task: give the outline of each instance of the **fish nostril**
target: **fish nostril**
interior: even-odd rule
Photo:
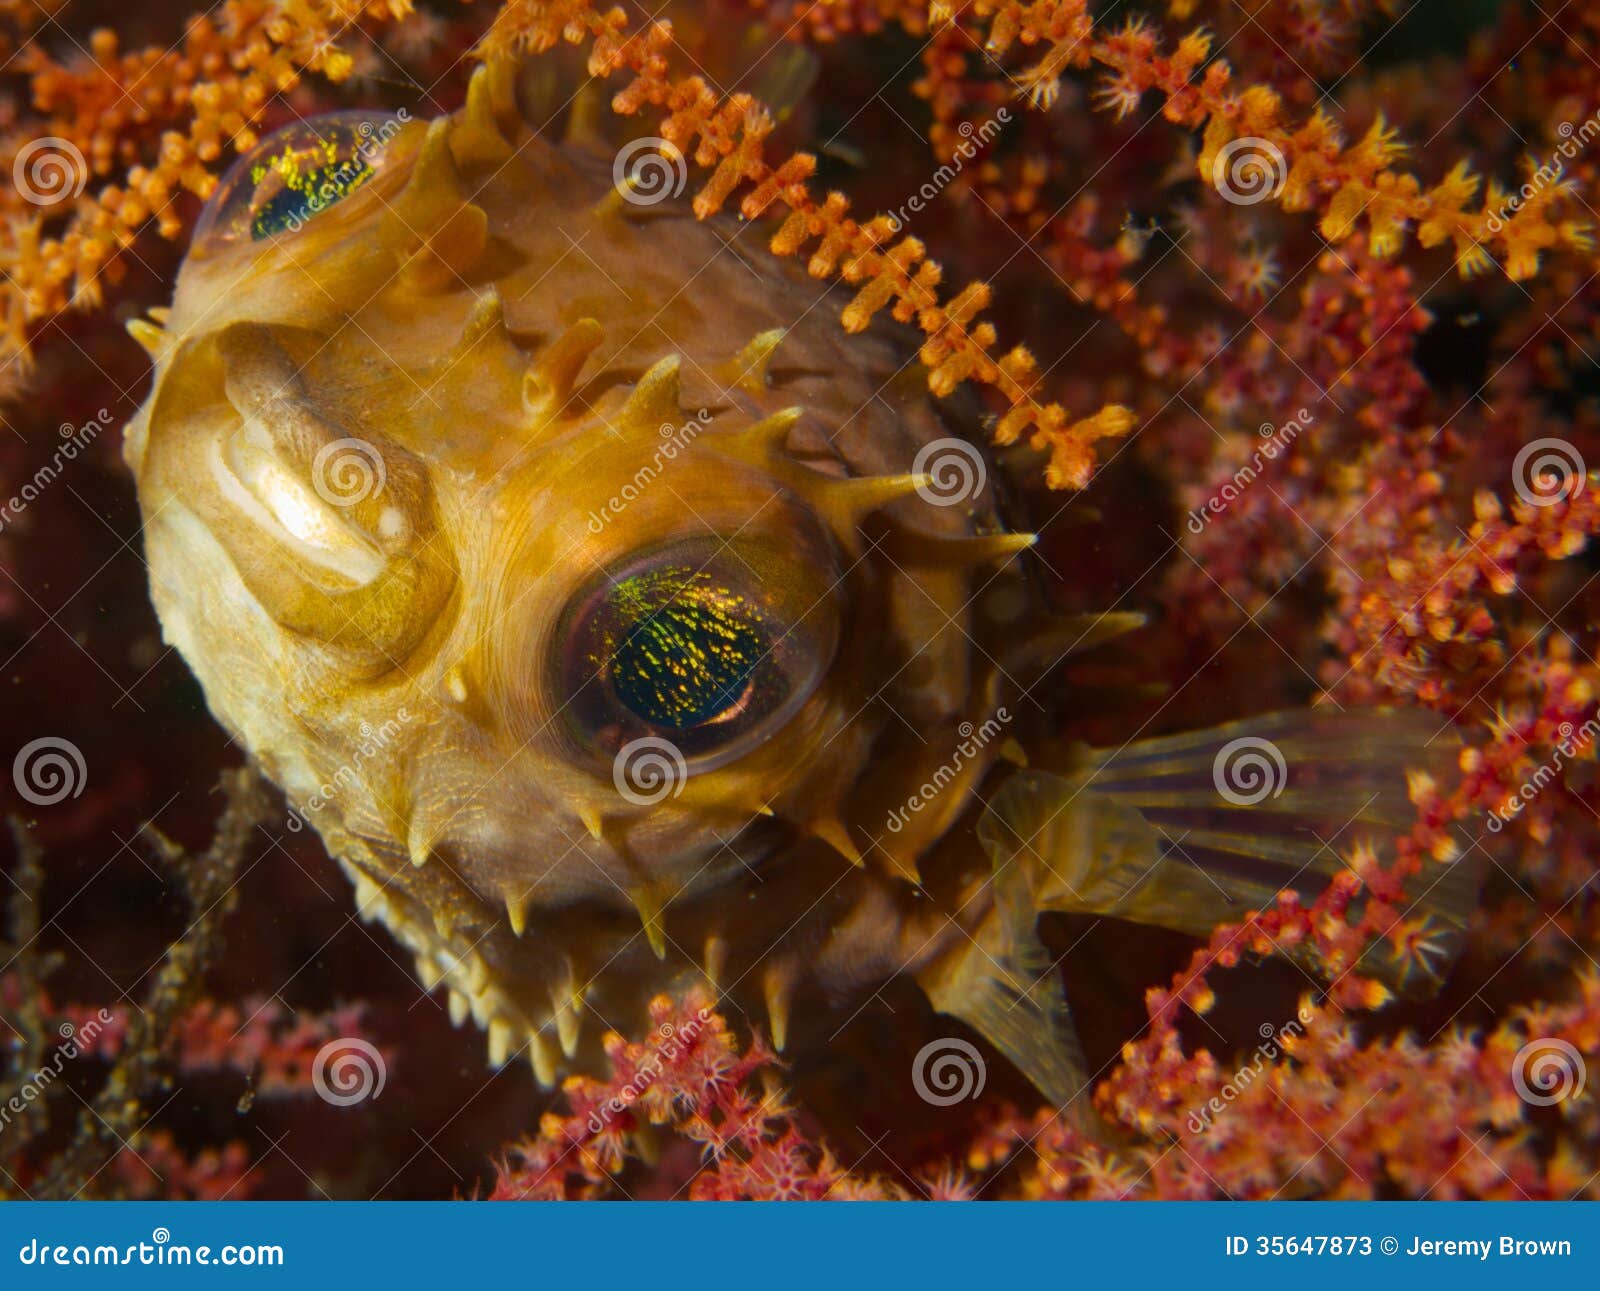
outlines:
[[[308,565],[319,567],[352,586],[366,586],[381,576],[388,557],[338,510],[329,504],[282,457],[260,418],[252,415],[225,441],[222,457],[227,477],[218,481],[225,494],[251,520]]]
[[[399,507],[378,500],[388,476],[385,456],[373,443],[343,433],[323,419],[312,405],[289,357],[264,326],[240,324],[227,329],[216,342],[223,366],[223,391],[240,419],[222,441],[218,483],[225,495],[251,520],[308,566],[322,569],[340,583],[360,587],[376,581],[389,559],[386,549],[411,529]]]

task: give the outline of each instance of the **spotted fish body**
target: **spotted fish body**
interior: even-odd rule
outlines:
[[[1110,909],[1130,885],[1086,905],[1052,860],[1076,855],[1097,882],[1131,864],[1164,876],[1148,794],[1128,807],[1083,785],[1128,765],[1043,739],[1023,754],[1011,729],[1029,656],[1089,644],[1128,626],[1127,619],[1047,624],[1018,566],[1029,537],[1005,532],[987,486],[950,505],[913,466],[957,442],[890,340],[841,334],[823,288],[767,256],[751,229],[633,201],[604,153],[540,137],[524,121],[509,65],[479,69],[462,111],[428,124],[344,115],[268,141],[222,186],[159,322],[133,328],[157,360],[153,391],[125,439],[143,510],[152,595],[166,635],[196,671],[212,708],[354,878],[362,914],[382,920],[415,954],[419,976],[486,1029],[495,1062],[525,1049],[541,1082],[593,1060],[601,1031],[637,1025],[648,997],[702,977],[764,1009],[781,1045],[795,998],[840,1003],[898,973],[916,974],[937,1006],[977,1024],[1051,1096],[1066,1100],[1082,1086],[1059,986],[1042,968],[1033,926],[1042,909]],[[1313,751],[1393,780],[1417,733],[1330,720]],[[1157,760],[1163,796],[1182,809],[1216,745],[1202,740]],[[1296,799],[1301,825],[1353,800],[1360,818],[1365,785]],[[1147,901],[1132,917],[1197,926],[1218,913],[1201,897],[1176,915]],[[1277,890],[1259,876],[1229,888],[1230,903]],[[1021,822],[1054,851],[1017,847]],[[1009,806],[984,811],[998,785]]]

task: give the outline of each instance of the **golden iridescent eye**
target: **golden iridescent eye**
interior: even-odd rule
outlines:
[[[278,130],[233,164],[210,198],[196,229],[195,246],[205,251],[244,241],[258,241],[298,229],[312,218],[369,183],[382,167],[386,145],[404,125],[403,117],[359,112],[338,112],[295,123]]]
[[[647,734],[667,739],[703,770],[729,761],[775,734],[813,691],[832,660],[837,638],[837,610],[816,573],[759,546],[706,539],[686,541],[631,557],[592,582],[570,604],[562,622],[555,680],[567,723],[581,742],[609,757],[624,744]]]

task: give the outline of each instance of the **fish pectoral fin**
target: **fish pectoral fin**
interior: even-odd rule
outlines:
[[[1091,1088],[1087,1067],[1058,970],[1036,932],[1037,911],[1022,868],[996,858],[995,905],[969,940],[924,969],[917,979],[935,1009],[970,1024],[1013,1063],[1054,1106],[1062,1109],[1086,1100]]]
[[[1428,713],[1368,709],[1343,712],[1315,710],[1277,714],[1175,737],[1143,741],[1091,757],[1089,769],[1072,777],[1021,771],[1004,783],[978,824],[979,837],[992,856],[1014,854],[1029,870],[1040,909],[1108,916],[1177,930],[1203,939],[1219,926],[1271,905],[1286,888],[1310,903],[1348,866],[1345,858],[1361,845],[1382,854],[1416,819],[1407,790],[1407,771],[1436,771],[1455,757],[1457,745]],[[1486,866],[1483,857],[1469,853],[1445,865],[1431,865],[1409,883],[1401,916],[1413,932],[1406,947],[1376,945],[1357,968],[1405,995],[1427,995],[1437,989],[1462,950]],[[1313,970],[1326,971],[1306,946],[1297,952]]]

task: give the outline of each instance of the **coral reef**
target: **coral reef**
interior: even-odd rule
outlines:
[[[8,1087],[46,1067],[57,1021],[113,1017],[72,1077],[99,1116],[44,1098],[0,1134],[0,1186],[24,1195],[955,1196],[1597,1196],[1600,1139],[1593,1083],[1600,1054],[1596,609],[1597,314],[1592,209],[1600,176],[1600,13],[1508,3],[1471,6],[1470,31],[1452,44],[1439,11],[1342,0],[1181,0],[1132,7],[1071,0],[703,0],[657,20],[579,0],[414,7],[405,0],[229,0],[207,17],[158,6],[107,31],[33,3],[0,6],[8,53],[0,199],[0,393],[13,434],[0,444],[0,608],[9,682],[63,699],[5,722],[7,762],[35,737],[68,737],[88,758],[81,794],[8,800],[34,824],[6,869],[17,891],[0,980]],[[704,995],[652,1003],[653,1032],[605,1038],[611,1076],[573,1078],[551,1105],[518,1070],[491,1074],[382,940],[353,923],[333,866],[237,783],[207,858],[160,846],[150,870],[125,840],[148,817],[195,837],[218,812],[208,789],[228,751],[149,619],[127,484],[108,435],[70,464],[56,460],[64,431],[134,411],[144,370],[116,324],[166,303],[182,245],[225,163],[284,120],[344,106],[454,107],[482,56],[512,49],[556,66],[574,52],[603,90],[600,109],[677,148],[694,173],[693,211],[759,221],[772,252],[845,289],[827,304],[850,334],[887,319],[902,328],[936,397],[971,394],[1018,490],[1041,510],[1044,577],[1063,610],[1150,613],[1118,661],[1066,665],[1044,684],[1082,688],[1081,738],[1104,745],[1301,703],[1422,706],[1462,738],[1457,769],[1412,779],[1417,821],[1385,860],[1359,850],[1327,891],[1243,912],[1204,941],[1062,916],[1049,946],[1082,1028],[1106,1130],[1050,1110],[990,1052],[983,1098],[941,1105],[909,1094],[914,1053],[957,1026],[888,989],[825,1057],[778,1062],[754,1023]],[[1396,1000],[1378,961],[1426,972],[1437,946],[1400,895],[1469,853],[1490,871],[1465,957],[1435,1001]],[[411,1125],[389,1097],[342,1108],[301,1094],[325,1042],[366,1036],[415,1094]],[[713,33],[727,24],[755,33],[756,58],[783,42],[811,52],[819,85],[781,107],[719,64]],[[320,1155],[315,1126],[359,1114],[373,1126],[358,1162]],[[172,920],[158,876],[184,875],[196,922]],[[119,922],[88,907],[121,897],[141,917]],[[1304,946],[1335,970],[1326,982],[1302,971]]]

